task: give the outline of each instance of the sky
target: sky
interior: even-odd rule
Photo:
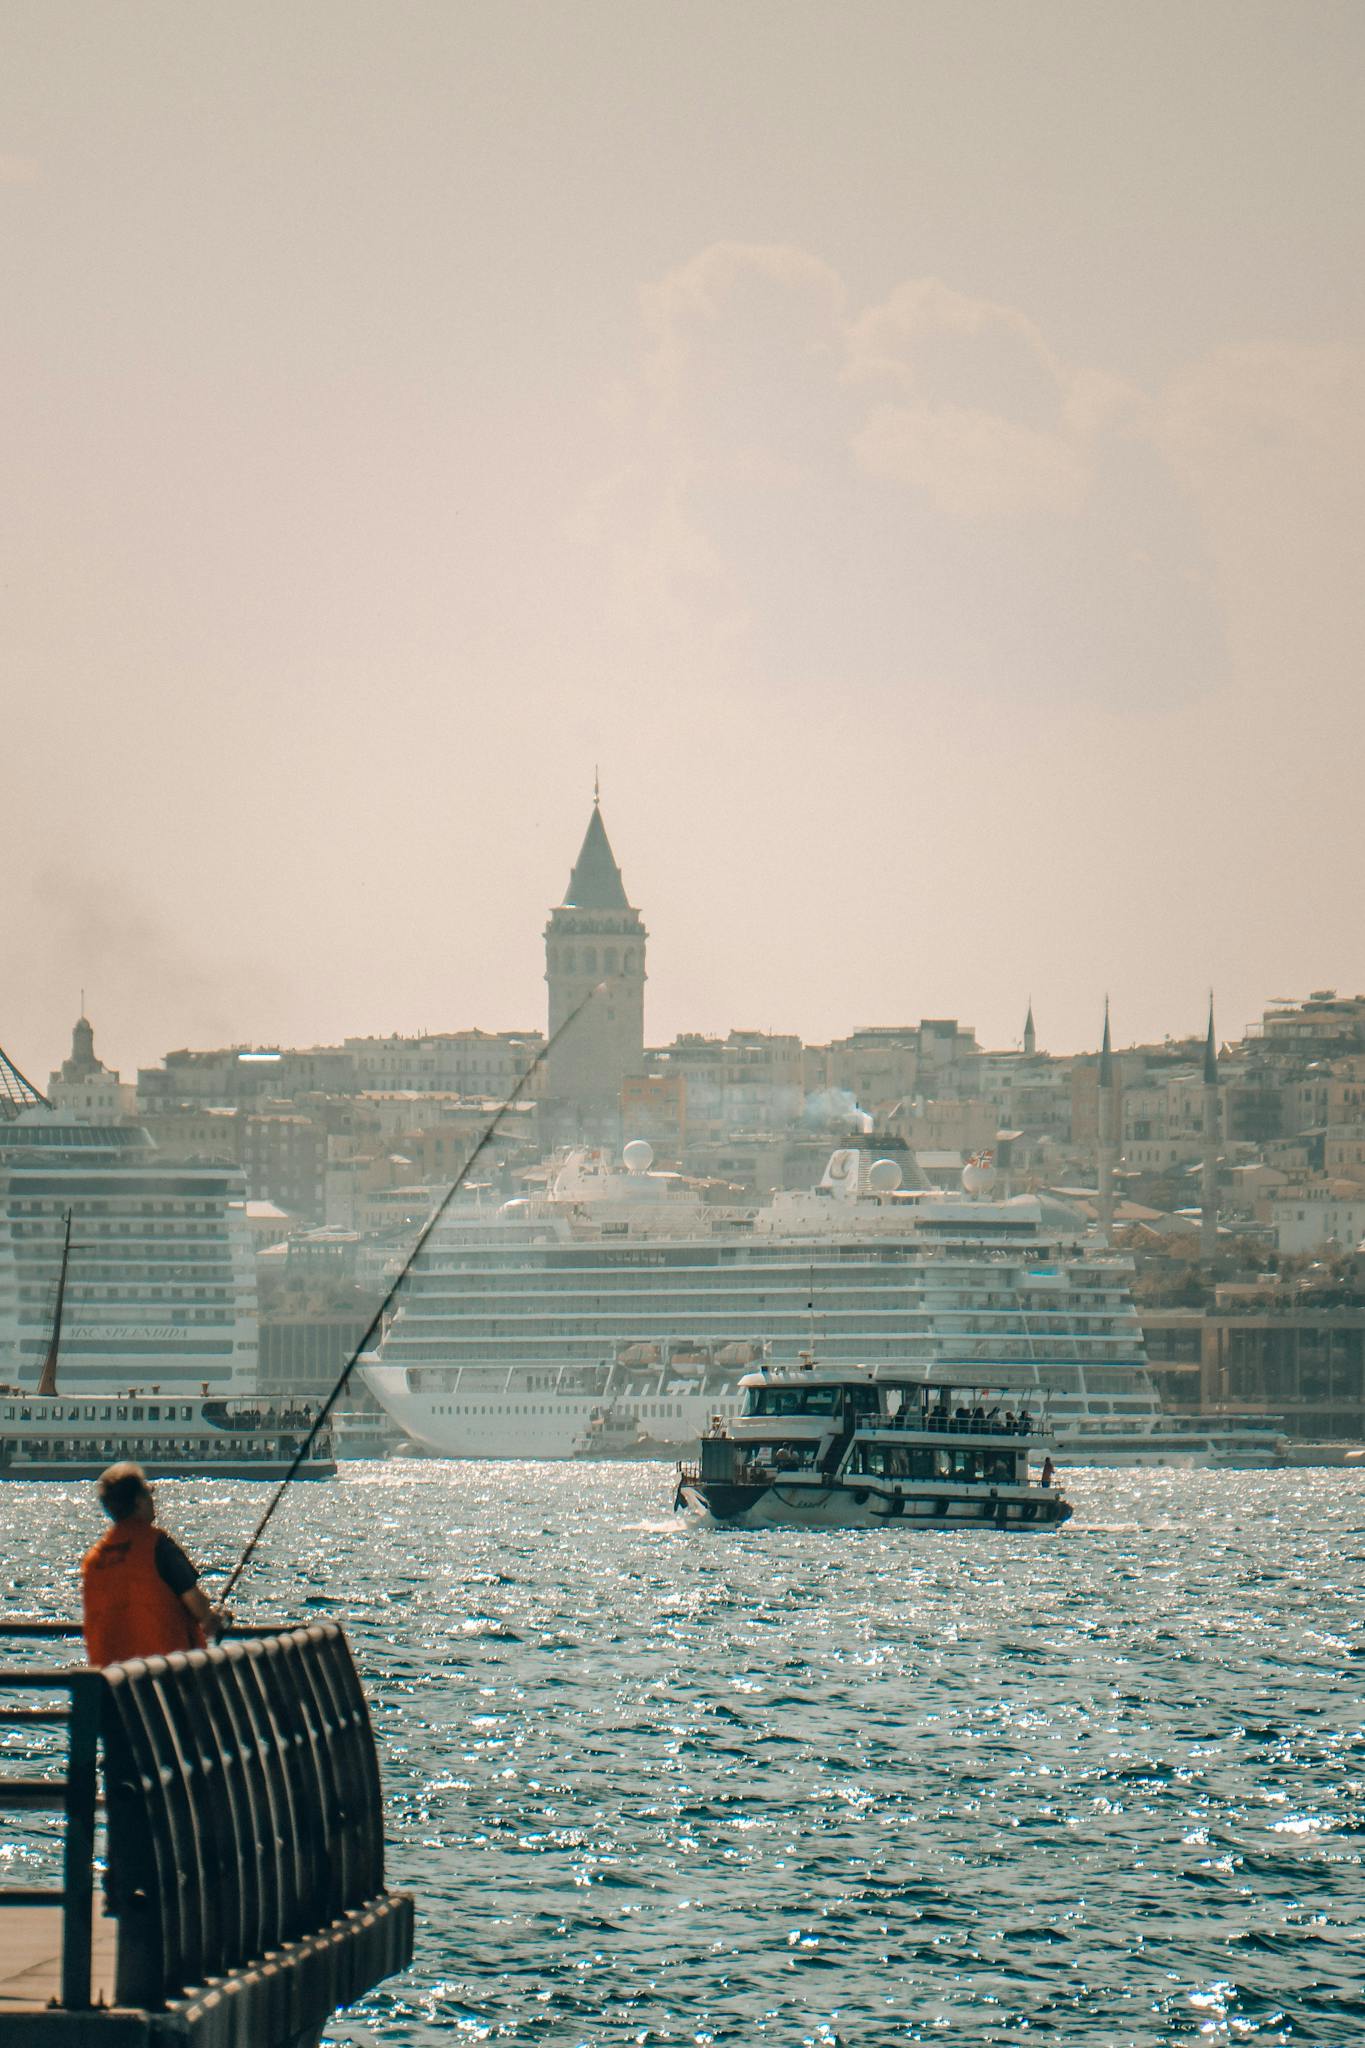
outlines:
[[[952,1014],[996,1047],[1017,1042],[1030,995],[1044,1047],[1093,1045],[1107,991],[1119,1044],[1200,1029],[1210,986],[1230,1038],[1273,998],[1365,989],[1362,774],[1365,517],[1364,8],[1348,3],[899,0],[491,4],[89,5],[7,0],[0,82],[0,681],[3,746],[0,1043],[40,1083],[66,1050],[83,989],[103,1056],[128,1072],[178,1045],[329,1043],[347,1034],[543,1024],[543,923],[563,892],[601,774],[603,818],[650,937],[646,1034],[770,1027],[814,1040]]]

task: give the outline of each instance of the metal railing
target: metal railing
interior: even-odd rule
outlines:
[[[102,1677],[96,1670],[0,1670],[0,1695],[16,1692],[65,1692],[66,1704],[0,1705],[0,1726],[65,1726],[68,1735],[66,1777],[0,1777],[0,1811],[58,1811],[65,1816],[61,1887],[7,1886],[0,1888],[0,1908],[51,1907],[62,1911],[61,2005],[74,2010],[90,2008],[91,1992],[94,1834]],[[49,1636],[71,1633],[64,1624],[0,1624],[0,1636]]]
[[[102,1743],[107,1843],[106,1910],[118,1920],[114,1996],[117,2005],[153,2009],[348,1920],[354,1924],[350,1955],[334,1957],[325,1974],[339,2004],[411,1958],[411,1900],[384,1891],[382,1814],[377,1759],[364,1694],[342,1631],[332,1623],[288,1630],[263,1626],[232,1630],[242,1640],[101,1669],[0,1669],[0,1691],[65,1693],[62,1704],[0,1706],[0,1726],[66,1726],[66,1777],[0,1777],[0,1811],[55,1811],[65,1816],[61,1888],[17,1885],[0,1890],[0,1907],[60,1906],[63,1916],[59,2006],[76,2011],[91,2007],[97,1769]],[[0,1640],[56,1640],[80,1634],[78,1624],[0,1618]]]

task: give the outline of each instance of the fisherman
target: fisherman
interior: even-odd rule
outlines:
[[[89,1662],[95,1667],[180,1650],[205,1647],[207,1637],[220,1633],[231,1621],[227,1611],[212,1604],[200,1588],[198,1570],[170,1536],[156,1526],[154,1497],[141,1468],[132,1462],[110,1466],[97,1481],[100,1501],[113,1525],[82,1559],[83,1627]]]

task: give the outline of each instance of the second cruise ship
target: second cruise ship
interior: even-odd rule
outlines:
[[[759,1359],[780,1367],[813,1352],[823,1365],[861,1367],[897,1377],[948,1372],[1048,1402],[1061,1457],[1072,1464],[1272,1462],[1273,1448],[1164,1416],[1147,1368],[1127,1255],[1104,1248],[1069,1207],[1035,1195],[995,1199],[990,1171],[970,1168],[961,1194],[903,1189],[900,1165],[853,1148],[834,1151],[818,1187],[747,1206],[714,1205],[677,1176],[654,1171],[648,1144],[628,1144],[619,1166],[600,1150],[570,1149],[553,1160],[543,1191],[490,1210],[452,1208],[408,1277],[378,1350],[362,1363],[367,1384],[419,1452],[448,1457],[558,1459],[592,1454],[594,1438],[633,1431],[643,1453],[693,1445],[714,1419],[738,1412],[741,1380]]]

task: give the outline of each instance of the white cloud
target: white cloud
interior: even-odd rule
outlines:
[[[1043,433],[982,410],[958,406],[877,406],[854,434],[853,445],[858,462],[870,474],[922,488],[944,512],[960,520],[1026,517],[1037,514],[1076,515],[1085,503],[1090,474],[1082,450],[1061,435]]]
[[[915,386],[916,345],[929,336],[949,336],[960,342],[989,336],[1002,337],[1025,352],[1062,389],[1066,375],[1035,323],[1017,309],[962,294],[936,278],[926,277],[900,282],[881,304],[868,308],[850,323],[848,332],[851,373],[860,377],[891,376]]]
[[[1347,694],[1338,700],[1358,704],[1365,656],[1365,585],[1360,566],[1365,550],[1365,349],[1264,343],[1219,350],[1177,375],[1154,415],[1153,436],[1198,509],[1218,570],[1218,585],[1241,672],[1249,682],[1276,688],[1291,682],[1300,711],[1324,688]]]
[[[728,676],[769,695],[846,676],[851,687],[904,688],[907,677],[946,687],[1156,707],[1215,688],[1224,666],[1205,550],[1176,471],[1151,441],[1151,401],[1103,366],[1069,364],[1025,311],[957,291],[935,278],[905,280],[875,304],[858,307],[832,267],[801,249],[721,243],[702,251],[643,293],[644,347],[634,386],[615,410],[618,456],[576,533],[595,554],[615,635],[639,664],[691,659],[694,672]]]

